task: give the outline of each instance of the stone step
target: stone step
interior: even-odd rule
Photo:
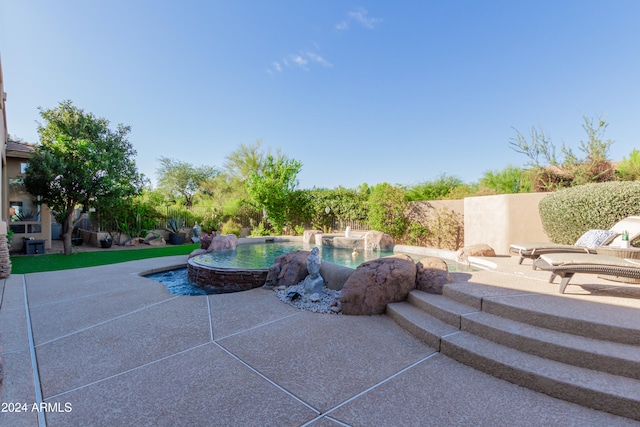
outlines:
[[[491,375],[548,395],[585,406],[633,419],[640,420],[640,384],[639,380],[575,366],[525,353],[493,342],[466,332],[463,331],[441,337],[441,353],[467,365]]]
[[[391,318],[399,325],[421,341],[440,352],[440,345],[441,337],[459,331],[459,329],[443,322],[420,309],[406,302],[386,304],[386,314]]]
[[[478,312],[478,309],[455,301],[442,295],[432,294],[417,290],[413,290],[409,294],[406,301],[410,304],[420,309],[442,321],[459,329],[461,325],[461,316],[476,312]]]
[[[640,346],[631,345],[593,339],[539,327],[501,317],[485,312],[475,312],[462,317],[461,330],[502,345],[516,349],[522,352],[581,367],[636,379],[640,379]]]
[[[618,306],[613,311],[610,305],[547,295],[529,295],[498,298],[484,298],[482,302],[482,312],[548,329],[589,338],[632,345],[640,345],[640,310],[628,307]]]

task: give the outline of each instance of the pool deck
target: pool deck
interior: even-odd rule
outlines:
[[[382,426],[467,425],[500,426],[567,425],[639,425],[636,421],[588,408],[538,393],[473,369],[439,353],[401,328],[388,316],[348,316],[305,313],[279,301],[272,292],[261,288],[239,293],[203,296],[176,296],[167,292],[162,284],[143,277],[138,273],[186,264],[186,256],[151,259],[68,271],[14,275],[0,282],[0,343],[5,366],[1,402],[26,404],[26,412],[0,412],[0,426],[113,426],[117,425],[156,426],[208,425],[269,426]],[[572,283],[589,283],[592,287],[568,286],[566,295],[558,295],[558,284],[547,284],[548,273],[533,271],[529,265],[518,265],[515,256],[489,259],[496,264],[494,271],[454,273],[455,286],[488,286],[544,296],[547,300],[600,303],[604,315],[620,306],[640,310],[640,286],[619,286],[591,275],[576,275]],[[46,411],[31,411],[42,401],[48,407]]]

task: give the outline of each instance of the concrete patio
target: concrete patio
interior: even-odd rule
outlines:
[[[11,276],[0,284],[0,328],[4,374],[1,426],[138,426],[227,425],[248,426],[419,426],[430,425],[517,426],[587,426],[640,425],[637,421],[588,408],[524,388],[474,369],[440,353],[402,328],[388,315],[359,317],[302,312],[278,300],[272,292],[260,288],[245,292],[197,297],[172,295],[160,284],[138,274],[185,263],[185,257],[166,257],[77,270]],[[640,331],[640,287],[623,286],[591,276],[576,276],[572,283],[590,283],[584,287],[569,285],[566,295],[558,295],[558,284],[547,284],[548,273],[533,271],[529,265],[518,266],[515,256],[487,260],[496,263],[494,270],[457,274],[451,288],[471,295],[506,294],[527,300],[532,313],[556,312],[566,305],[585,304],[586,311],[614,318],[619,309],[639,314],[625,321]],[[11,412],[10,403],[26,404],[26,412]],[[43,401],[47,411],[31,411]]]

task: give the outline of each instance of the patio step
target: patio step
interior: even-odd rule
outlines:
[[[636,346],[605,341],[564,333],[519,322],[482,312],[476,312],[463,317],[461,330],[466,332],[514,349],[541,357],[573,365],[636,379],[640,379],[640,347]]]
[[[391,303],[386,306],[386,314],[391,318],[399,325],[420,340],[437,351],[440,351],[440,347],[441,337],[449,334],[458,332],[459,328],[446,323],[426,313],[425,311],[406,302],[401,302],[397,303]]]
[[[441,353],[489,374],[540,392],[585,406],[640,420],[640,346],[602,339],[603,331],[614,331],[616,336],[627,328],[614,323],[605,325],[587,316],[564,329],[576,328],[582,332],[596,329],[593,337],[556,330],[558,319],[549,319],[540,313],[507,302],[489,301],[489,297],[477,301],[456,291],[453,300],[446,295],[435,295],[413,290],[405,302],[388,304],[387,314],[409,332]],[[563,313],[555,313],[556,317],[563,317]],[[478,303],[475,307],[459,301],[473,304]]]
[[[466,332],[460,332],[442,338],[441,353],[467,365],[496,377],[545,394],[584,406],[637,420],[640,420],[640,380],[629,378],[567,364],[536,356],[507,347]]]

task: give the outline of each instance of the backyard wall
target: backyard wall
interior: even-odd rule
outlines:
[[[464,198],[464,246],[470,246],[476,244],[488,244],[500,255],[505,255],[509,253],[509,247],[511,243],[522,242],[550,241],[544,231],[538,210],[538,202],[550,193],[526,193],[524,194],[514,194],[474,197]]]

